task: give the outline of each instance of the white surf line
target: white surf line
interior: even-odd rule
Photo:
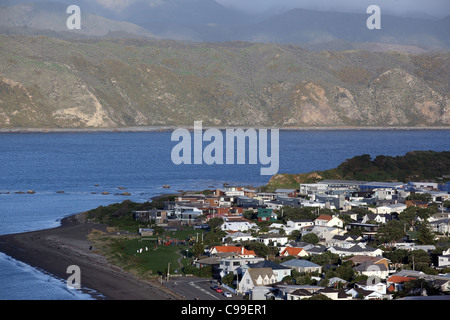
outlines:
[[[212,294],[203,288],[200,287],[193,283],[195,282],[192,281],[188,283],[190,284],[190,285],[203,292],[218,300],[221,300],[218,297]]]

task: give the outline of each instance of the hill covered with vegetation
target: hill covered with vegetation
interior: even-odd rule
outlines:
[[[278,188],[293,188],[298,189],[300,183],[314,183],[326,179],[348,180],[369,181],[397,181],[401,182],[416,181],[447,181],[450,173],[450,151],[437,152],[433,151],[413,151],[401,156],[396,157],[381,155],[377,156],[373,159],[367,154],[348,159],[335,168],[328,170],[296,174],[278,174],[273,176],[266,187],[269,191]]]
[[[283,127],[372,126],[450,126],[449,106],[450,78],[449,53],[410,54],[395,52],[373,52],[362,50],[332,51],[309,51],[294,45],[235,42],[209,43],[191,43],[167,40],[112,39],[108,40],[65,40],[42,36],[2,35],[0,39],[0,128],[115,128],[137,126],[192,126],[194,121],[203,121],[203,126],[239,126],[246,127],[269,126]]]

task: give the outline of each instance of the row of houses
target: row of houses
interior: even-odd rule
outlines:
[[[429,193],[433,202],[441,202],[449,199],[448,192],[438,190],[434,183],[392,183],[353,181],[326,180],[316,184],[301,184],[298,189],[278,189],[271,193],[260,193],[253,189],[227,186],[216,190],[210,195],[198,194],[186,194],[177,196],[174,201],[166,202],[163,210],[134,211],[134,219],[145,222],[152,221],[162,226],[181,226],[186,225],[203,226],[209,220],[220,217],[223,221],[219,228],[227,234],[222,239],[223,245],[210,248],[203,257],[194,262],[197,267],[211,266],[215,277],[222,278],[231,273],[237,276],[236,291],[249,295],[253,299],[301,299],[319,293],[338,299],[351,299],[363,297],[369,299],[389,299],[402,285],[389,280],[395,274],[381,249],[368,246],[367,241],[372,239],[376,234],[380,225],[398,217],[408,206],[426,207],[428,202],[405,199],[412,193]],[[327,287],[313,286],[307,287],[287,285],[282,280],[294,270],[301,272],[322,274],[323,266],[314,265],[308,258],[328,251],[344,259],[351,258],[354,271],[359,274],[378,279],[377,286],[367,284],[339,290],[333,287],[333,280]],[[257,255],[239,244],[245,241],[256,241],[277,249],[279,258],[292,258],[279,264]],[[310,220],[289,220],[284,222],[279,219],[284,206],[297,207],[311,207],[317,209],[317,216]],[[432,228],[442,231],[448,230],[448,212],[442,211],[440,216],[431,220]],[[296,231],[302,237],[314,233],[320,241],[316,244],[291,241],[290,237]],[[439,267],[444,268],[449,264],[450,256],[448,252],[439,257]],[[245,219],[243,213],[250,210],[256,213],[256,220]],[[370,213],[360,214],[351,210],[360,207],[368,209]],[[268,231],[260,232],[259,222],[267,222]],[[440,278],[444,292],[450,289],[445,278]],[[426,249],[419,246],[407,247],[412,243],[408,242],[401,248],[408,248],[412,250]],[[335,211],[334,215],[319,213],[323,209],[331,209]],[[360,231],[360,236],[353,236],[348,232],[356,228]],[[344,220],[348,221],[347,217],[354,222],[344,224]]]
[[[346,281],[337,277],[329,279],[327,286],[315,285],[296,285],[288,284],[283,280],[292,274],[292,270],[307,274],[321,274],[323,267],[307,260],[294,258],[278,263],[257,256],[253,251],[237,246],[215,246],[208,250],[208,257],[195,261],[198,268],[209,264],[220,272],[222,277],[230,273],[237,275],[236,288],[235,293],[246,294],[253,300],[266,300],[270,299],[283,300],[298,300],[312,297],[317,294],[322,294],[334,300],[343,300],[362,299],[371,300],[392,299],[393,294],[401,290],[406,282],[419,279],[425,279],[444,292],[450,293],[450,276],[431,276],[418,271],[406,270],[392,273],[389,269],[389,260],[380,256],[352,255],[344,260],[351,262],[355,271],[359,274],[369,276],[368,280],[356,283],[351,287],[346,287]],[[320,281],[321,277],[311,277]]]

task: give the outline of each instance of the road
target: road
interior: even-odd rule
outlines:
[[[165,285],[172,290],[183,296],[188,300],[243,300],[242,296],[238,296],[232,293],[232,297],[227,298],[221,293],[214,291],[211,287],[213,284],[210,279],[199,278],[193,277],[172,277],[168,282],[164,282]],[[229,291],[222,287],[223,291]]]

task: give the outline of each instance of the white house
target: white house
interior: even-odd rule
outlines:
[[[391,204],[380,206],[376,208],[376,213],[379,214],[385,214],[400,213],[407,208],[406,204],[400,203],[396,203],[398,204]]]
[[[365,275],[369,277],[374,277],[378,278],[382,280],[386,279],[389,275],[389,271],[386,267],[386,265],[381,263],[379,264],[375,264],[370,261],[365,261],[360,264],[354,267],[354,270],[360,274],[361,275]]]
[[[233,231],[244,232],[249,230],[253,228],[257,228],[257,224],[255,223],[240,217],[235,218],[233,217],[227,217],[224,222],[221,226],[221,230],[224,231]]]
[[[327,249],[332,253],[334,253],[339,255],[340,256],[360,255],[375,256],[373,257],[379,256],[381,257],[383,253],[384,252],[380,249],[367,246],[361,243],[359,243],[349,248],[344,248],[333,246]]]
[[[343,228],[343,220],[335,216],[325,215],[321,215],[315,219],[314,222],[315,225],[318,226],[336,227]]]
[[[243,271],[246,265],[263,261],[264,259],[265,258],[257,257],[251,257],[231,256],[233,257],[223,258],[225,259],[220,259],[219,264],[220,276],[223,277],[230,273],[239,274]]]
[[[450,248],[445,251],[444,250],[441,256],[438,256],[438,267],[440,268],[444,268],[450,266]]]
[[[290,276],[292,271],[292,269],[288,267],[278,264],[269,260],[265,260],[255,263],[249,264],[245,267],[242,268],[244,274],[246,270],[246,269],[265,268],[271,268],[276,277],[276,282],[281,282],[286,276]]]
[[[287,235],[283,235],[272,233],[273,234],[269,233],[270,234],[265,234],[261,235],[256,238],[259,242],[263,243],[266,245],[271,245],[275,246],[279,245],[283,245],[287,244],[289,240]]]
[[[314,226],[314,221],[312,220],[302,219],[304,220],[289,220],[286,222],[286,226],[294,229],[299,230],[306,227]]]
[[[242,277],[239,281],[238,287],[238,291],[242,293],[248,293],[252,291],[255,286],[266,286],[275,283],[277,279],[271,268],[248,268]]]
[[[238,232],[228,232],[226,236],[222,238],[222,243],[226,242],[226,238],[230,238],[232,242],[251,241],[256,241],[256,238],[252,236],[252,235],[248,233]]]

